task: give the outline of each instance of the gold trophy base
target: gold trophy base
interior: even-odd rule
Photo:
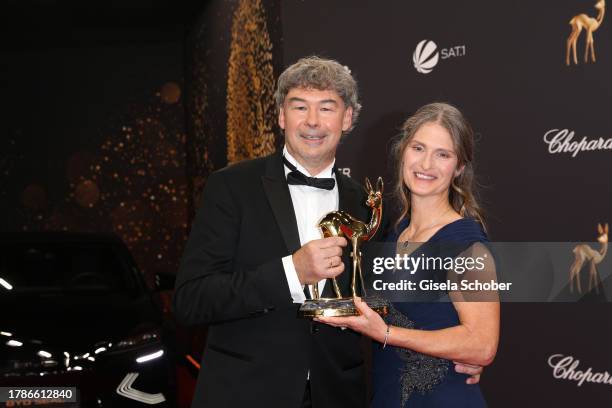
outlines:
[[[298,311],[298,316],[302,318],[313,318],[322,316],[327,317],[352,316],[360,315],[354,304],[353,298],[321,298],[319,299],[307,300],[303,303]],[[388,312],[389,306],[389,302],[383,299],[377,298],[363,298],[362,300],[372,309],[380,315],[385,316]]]

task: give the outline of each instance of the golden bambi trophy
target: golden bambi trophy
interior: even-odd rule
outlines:
[[[379,177],[377,181],[376,190],[373,189],[369,179],[365,178],[365,188],[368,196],[365,204],[373,210],[370,221],[366,223],[356,219],[344,211],[334,211],[329,213],[320,221],[319,225],[325,237],[345,237],[351,244],[352,250],[351,254],[352,262],[351,297],[343,297],[335,277],[331,278],[336,298],[320,298],[317,284],[311,285],[313,299],[305,301],[300,308],[298,313],[300,317],[311,318],[322,316],[351,316],[359,314],[354,304],[353,298],[360,295],[357,291],[357,273],[360,281],[362,300],[366,302],[370,308],[382,315],[386,315],[388,311],[388,302],[380,298],[367,297],[366,289],[362,271],[360,244],[368,240],[375,235],[380,225],[382,217],[382,202],[383,180]]]

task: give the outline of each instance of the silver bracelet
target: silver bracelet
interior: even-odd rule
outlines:
[[[385,334],[384,341],[382,348],[383,350],[386,347],[388,339],[389,338],[391,325],[387,325],[387,329]]]

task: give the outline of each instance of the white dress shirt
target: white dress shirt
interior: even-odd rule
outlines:
[[[318,224],[327,213],[338,210],[339,200],[337,181],[332,191],[304,185],[288,185],[297,222],[300,241],[302,246],[312,240],[324,238]],[[304,287],[300,282],[291,255],[282,258],[284,269],[294,303],[303,303],[306,299],[303,291]],[[283,152],[286,159],[305,175],[320,178],[336,178],[333,170],[334,162],[316,175],[312,175],[293,158],[285,146]],[[318,281],[319,294],[323,293],[326,280]],[[291,171],[284,165],[285,177]]]

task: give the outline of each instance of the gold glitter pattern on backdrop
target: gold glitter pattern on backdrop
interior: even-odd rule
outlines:
[[[267,155],[275,151],[275,138],[273,130],[276,119],[276,112],[273,98],[274,88],[274,75],[272,61],[272,45],[267,28],[266,19],[261,0],[241,0],[234,14],[231,36],[230,54],[228,68],[227,103],[227,157],[229,163]]]
[[[176,270],[187,232],[189,191],[186,181],[185,168],[185,138],[181,84],[172,81],[162,84],[157,92],[138,104],[127,105],[120,117],[110,117],[105,136],[99,145],[90,151],[74,151],[66,162],[66,177],[68,193],[63,202],[49,204],[48,194],[43,186],[31,183],[22,191],[22,202],[27,220],[22,226],[23,231],[38,230],[88,232],[114,232],[125,242],[147,280],[151,283],[154,272],[172,272]]]
[[[212,126],[208,116],[208,99],[207,95],[209,91],[207,83],[208,79],[207,75],[208,51],[206,47],[207,42],[203,32],[206,24],[198,24],[195,38],[193,56],[190,75],[191,79],[190,86],[191,90],[187,95],[186,101],[187,105],[187,135],[186,146],[187,150],[186,165],[188,177],[187,181],[190,197],[190,214],[200,205],[201,194],[208,176],[215,168],[209,149],[211,145],[218,142],[214,137],[215,133],[211,130]]]
[[[176,261],[180,256],[187,229],[188,190],[185,178],[185,135],[182,128],[181,86],[173,81],[162,86],[157,95],[157,101],[132,113],[132,120],[122,125],[118,133],[110,136],[102,143],[98,159],[93,162],[86,180],[75,188],[75,199],[82,205],[96,202],[95,189],[86,181],[91,180],[104,188],[99,197],[101,209],[105,214],[112,230],[122,238],[148,277],[155,271],[176,271]],[[84,191],[79,194],[79,187]]]

